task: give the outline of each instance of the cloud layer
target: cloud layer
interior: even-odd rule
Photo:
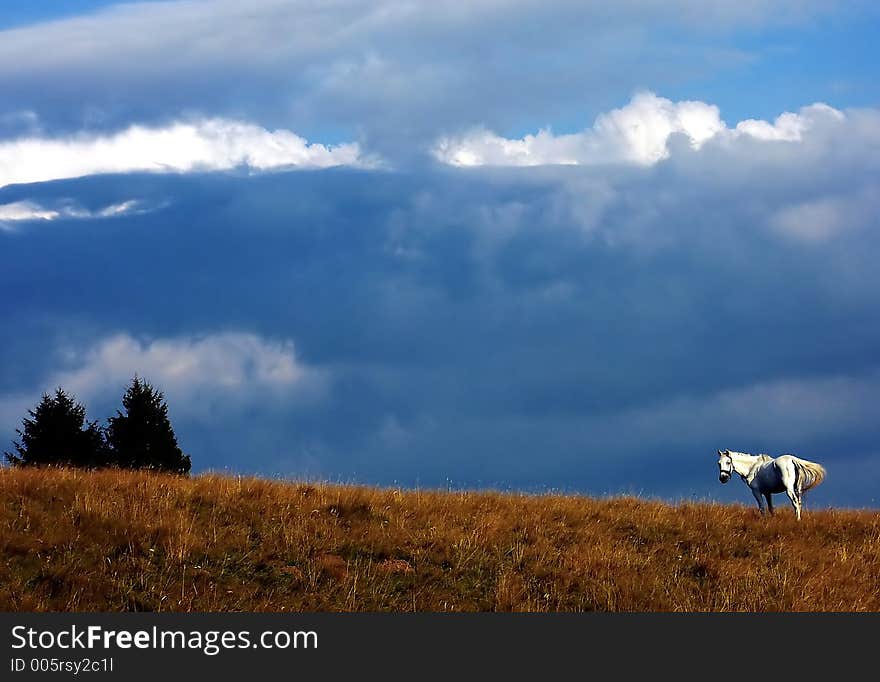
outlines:
[[[30,201],[18,201],[5,204],[0,204],[0,227],[8,223],[34,221],[48,221],[57,219],[61,215],[59,211],[45,208]]]
[[[11,428],[38,399],[40,394],[61,387],[88,404],[111,405],[116,403],[133,376],[137,374],[151,382],[163,391],[175,415],[184,418],[221,418],[225,411],[239,412],[254,401],[270,402],[281,397],[312,400],[320,396],[326,388],[326,375],[320,371],[303,365],[296,357],[292,342],[267,340],[251,333],[226,332],[194,336],[148,339],[139,339],[127,334],[119,334],[96,340],[86,347],[65,347],[56,352],[56,362],[67,368],[54,370],[29,391],[7,396],[0,401],[0,416],[6,428]]]
[[[70,200],[54,202],[51,207],[29,200],[22,200],[0,205],[0,230],[7,231],[13,231],[18,224],[37,222],[45,222],[63,219],[87,219],[120,217],[124,215],[141,214],[156,210],[155,206],[147,206],[144,202],[134,199],[130,199],[121,202],[110,204],[94,210],[82,207]]]
[[[684,136],[694,150],[698,150],[710,140],[718,144],[734,144],[743,136],[762,141],[800,141],[805,133],[818,124],[845,125],[844,113],[824,104],[816,104],[802,108],[799,113],[784,113],[773,122],[751,119],[740,122],[731,130],[722,120],[717,106],[698,101],[673,102],[648,91],[634,96],[627,106],[599,115],[591,128],[577,134],[557,135],[546,129],[519,139],[506,139],[486,130],[476,130],[462,136],[441,138],[434,146],[433,155],[441,162],[456,166],[482,166],[593,165],[623,163],[651,165],[669,157],[669,139],[676,134]]]
[[[712,75],[746,77],[785,67],[785,60],[751,44],[740,45],[736,38],[770,29],[808,26],[830,14],[843,21],[859,14],[860,6],[842,8],[824,0],[763,1],[629,0],[625,2],[537,2],[533,0],[426,1],[356,0],[317,3],[305,0],[254,0],[245,7],[232,0],[181,0],[157,3],[122,3],[95,12],[0,32],[0,88],[17,109],[37,114],[49,130],[122,129],[135,122],[156,126],[186,111],[291,128],[310,139],[364,139],[385,158],[406,156],[418,141],[481,124],[498,131],[519,130],[541,121],[571,120],[576,111],[601,112],[639,88],[677,88],[682,81],[704,83]]]
[[[432,156],[441,163],[461,167],[488,166],[619,165],[651,166],[669,158],[676,140],[684,141],[693,152],[705,151],[707,158],[721,154],[760,158],[775,155],[774,146],[810,142],[814,145],[863,138],[873,146],[880,134],[877,109],[853,110],[848,113],[818,102],[778,116],[773,122],[748,118],[729,128],[722,119],[719,106],[699,101],[674,102],[647,91],[635,95],[627,105],[599,115],[591,127],[579,133],[555,135],[548,129],[517,139],[508,139],[484,129],[442,138],[432,145]],[[133,126],[122,132],[103,136],[82,133],[66,138],[27,137],[0,142],[0,187],[17,183],[32,183],[106,173],[156,172],[173,173],[227,170],[240,167],[255,171],[336,166],[371,167],[386,166],[376,154],[365,153],[357,143],[328,146],[307,143],[304,139],[286,130],[271,132],[254,125],[218,119],[174,124],[161,128]],[[0,221],[49,220],[65,214],[76,218],[76,210],[54,211],[23,201],[0,206]],[[114,207],[108,207],[105,215],[111,215]]]
[[[742,498],[742,490],[718,489],[710,455],[719,447],[796,453],[826,463],[833,476],[815,495],[816,504],[868,503],[876,492],[844,475],[848,467],[870,466],[880,434],[868,407],[878,392],[878,203],[880,116],[874,110],[845,110],[843,119],[820,114],[798,140],[767,141],[739,133],[731,144],[705,141],[697,150],[684,135],[670,135],[667,158],[660,163],[457,169],[439,166],[379,173],[357,171],[270,173],[244,179],[234,174],[106,176],[2,190],[6,205],[33,195],[40,206],[54,206],[50,196],[77,196],[85,206],[115,205],[134,192],[146,202],[168,199],[160,221],[126,214],[116,220],[84,219],[68,230],[25,230],[0,237],[5,260],[0,272],[0,314],[17,328],[0,347],[0,394],[19,398],[12,419],[37,399],[36,391],[62,380],[99,399],[95,416],[108,412],[137,365],[167,393],[196,466],[382,483],[483,485]],[[211,329],[245,329],[262,341],[217,337]],[[321,369],[314,392],[297,376]],[[657,462],[673,463],[681,474],[670,480]],[[275,340],[296,338],[296,354]],[[115,377],[113,386],[94,390],[104,376]],[[56,353],[69,346],[77,350],[69,360]]]
[[[134,126],[113,134],[81,134],[64,138],[27,137],[0,142],[0,186],[19,183],[31,183],[105,173],[146,172],[181,172],[227,170],[238,167],[259,171],[293,167],[316,168],[344,165],[366,165],[357,143],[328,146],[313,144],[287,130],[269,131],[251,124],[223,119],[208,119],[193,122],[175,123],[159,128]]]
[[[268,342],[255,335],[244,333],[222,333],[202,337],[141,340],[122,334],[102,340],[85,352],[68,352],[68,361],[80,366],[57,374],[48,383],[68,386],[79,395],[90,398],[110,384],[126,383],[135,372],[153,379],[180,400],[205,389],[226,392],[245,392],[256,389],[289,388],[305,382],[309,372],[296,361],[292,342]]]

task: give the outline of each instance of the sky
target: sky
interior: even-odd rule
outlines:
[[[880,86],[878,82],[880,12],[873,3],[814,0],[625,0],[621,1],[447,0],[170,0],[130,3],[5,1],[0,10],[0,311],[7,325],[0,341],[0,433],[9,439],[43,392],[62,386],[86,405],[90,420],[112,415],[135,372],[163,391],[181,445],[196,470],[426,488],[480,488],[752,503],[745,485],[718,483],[716,450],[796,454],[826,465],[828,480],[808,495],[808,506],[880,507]]]

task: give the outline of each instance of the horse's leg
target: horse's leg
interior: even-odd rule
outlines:
[[[797,520],[800,521],[801,519],[801,501],[797,491],[790,487],[786,487],[786,493],[790,500],[795,512]]]
[[[799,490],[797,488],[797,474],[791,466],[780,467],[781,480],[785,487],[785,491],[794,509],[798,522],[801,518],[801,503]]]
[[[771,516],[774,514],[774,510],[772,498],[772,493],[765,493],[764,496],[766,500],[768,510]]]
[[[803,503],[803,480],[802,475],[797,477],[795,488],[795,493],[798,505],[797,510],[797,519],[800,520],[802,511]]]
[[[765,512],[764,505],[761,493],[755,488],[751,488],[753,495],[756,500],[761,514],[764,515]]]

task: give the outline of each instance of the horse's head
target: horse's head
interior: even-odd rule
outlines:
[[[727,482],[730,478],[732,473],[733,465],[729,450],[718,450],[719,479],[722,484]]]

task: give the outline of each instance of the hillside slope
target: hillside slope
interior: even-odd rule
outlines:
[[[808,510],[799,526],[788,507],[771,519],[762,519],[749,507],[699,504],[670,505],[629,498],[599,500],[579,497],[409,491],[206,476],[182,478],[143,473],[16,470],[0,471],[0,610],[179,610],[183,611],[328,610],[880,610],[880,514],[867,511]]]

